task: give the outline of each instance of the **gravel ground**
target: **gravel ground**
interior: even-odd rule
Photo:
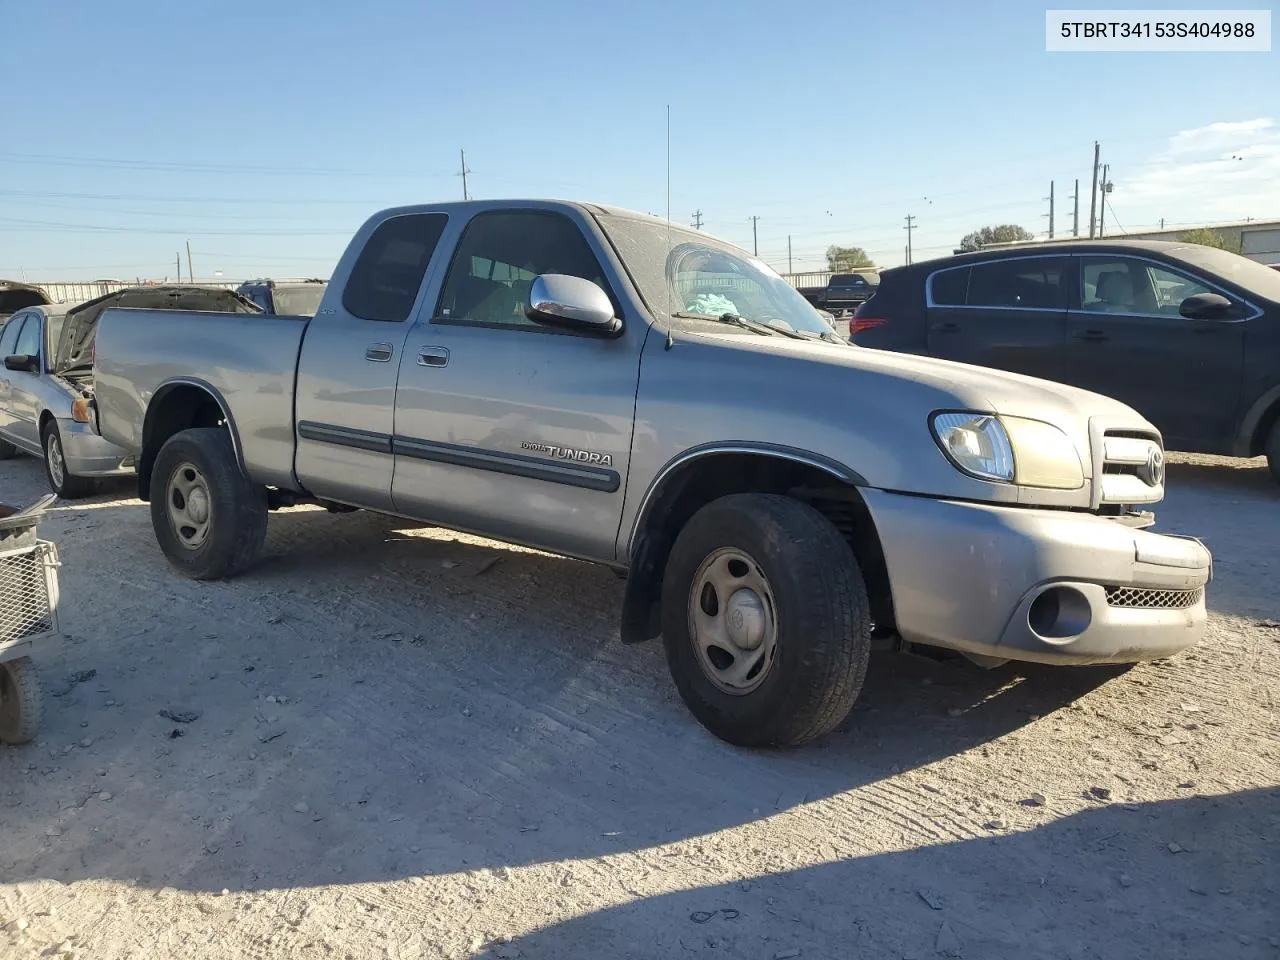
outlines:
[[[104,958],[774,958],[1274,958],[1280,956],[1280,720],[1279,492],[1260,463],[1174,456],[1159,528],[1202,536],[1217,556],[1209,637],[1194,652],[1129,671],[1006,667],[994,671],[892,654],[874,658],[864,695],[844,728],[814,747],[784,752],[740,752],[706,735],[675,697],[658,644],[624,648],[615,637],[622,583],[603,569],[383,517],[299,508],[273,515],[264,563],[233,583],[195,584],[170,572],[152,538],[147,508],[122,489],[52,511],[40,531],[60,548],[64,645],[39,659],[48,692],[43,733],[32,746],[0,749],[0,956]],[[0,462],[0,500],[27,504],[44,491],[38,462]]]

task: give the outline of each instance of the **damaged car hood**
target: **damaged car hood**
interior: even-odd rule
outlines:
[[[78,368],[87,370],[91,367],[97,323],[102,313],[109,308],[136,308],[254,314],[263,312],[256,305],[229,289],[170,286],[156,286],[124,289],[82,303],[67,312],[54,354],[53,372],[63,374]]]

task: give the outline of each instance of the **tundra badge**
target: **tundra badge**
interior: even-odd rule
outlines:
[[[605,467],[612,467],[612,455],[564,447],[529,441],[525,441],[520,444],[522,449],[543,453],[557,459],[572,460],[578,462]]]

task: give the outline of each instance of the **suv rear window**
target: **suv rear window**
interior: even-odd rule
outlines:
[[[1063,279],[1068,263],[1067,259],[1042,256],[982,263],[942,270],[932,275],[929,281],[929,302],[934,306],[962,306],[996,308],[1041,309],[1065,309],[1067,304]]]
[[[356,261],[343,293],[343,307],[354,316],[366,320],[397,322],[405,321],[411,312],[428,266],[448,219],[443,213],[397,215],[383,222],[373,231]]]

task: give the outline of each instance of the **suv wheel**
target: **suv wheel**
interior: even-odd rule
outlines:
[[[871,627],[865,583],[852,549],[832,524],[815,509],[789,497],[767,494],[737,494],[718,499],[697,512],[679,534],[668,561],[663,583],[662,624],[667,661],[678,691],[695,717],[716,736],[739,746],[796,745],[830,732],[848,715],[861,688],[868,663]]]
[[[1270,470],[1275,480],[1280,484],[1280,416],[1272,426],[1266,446],[1265,452]]]

